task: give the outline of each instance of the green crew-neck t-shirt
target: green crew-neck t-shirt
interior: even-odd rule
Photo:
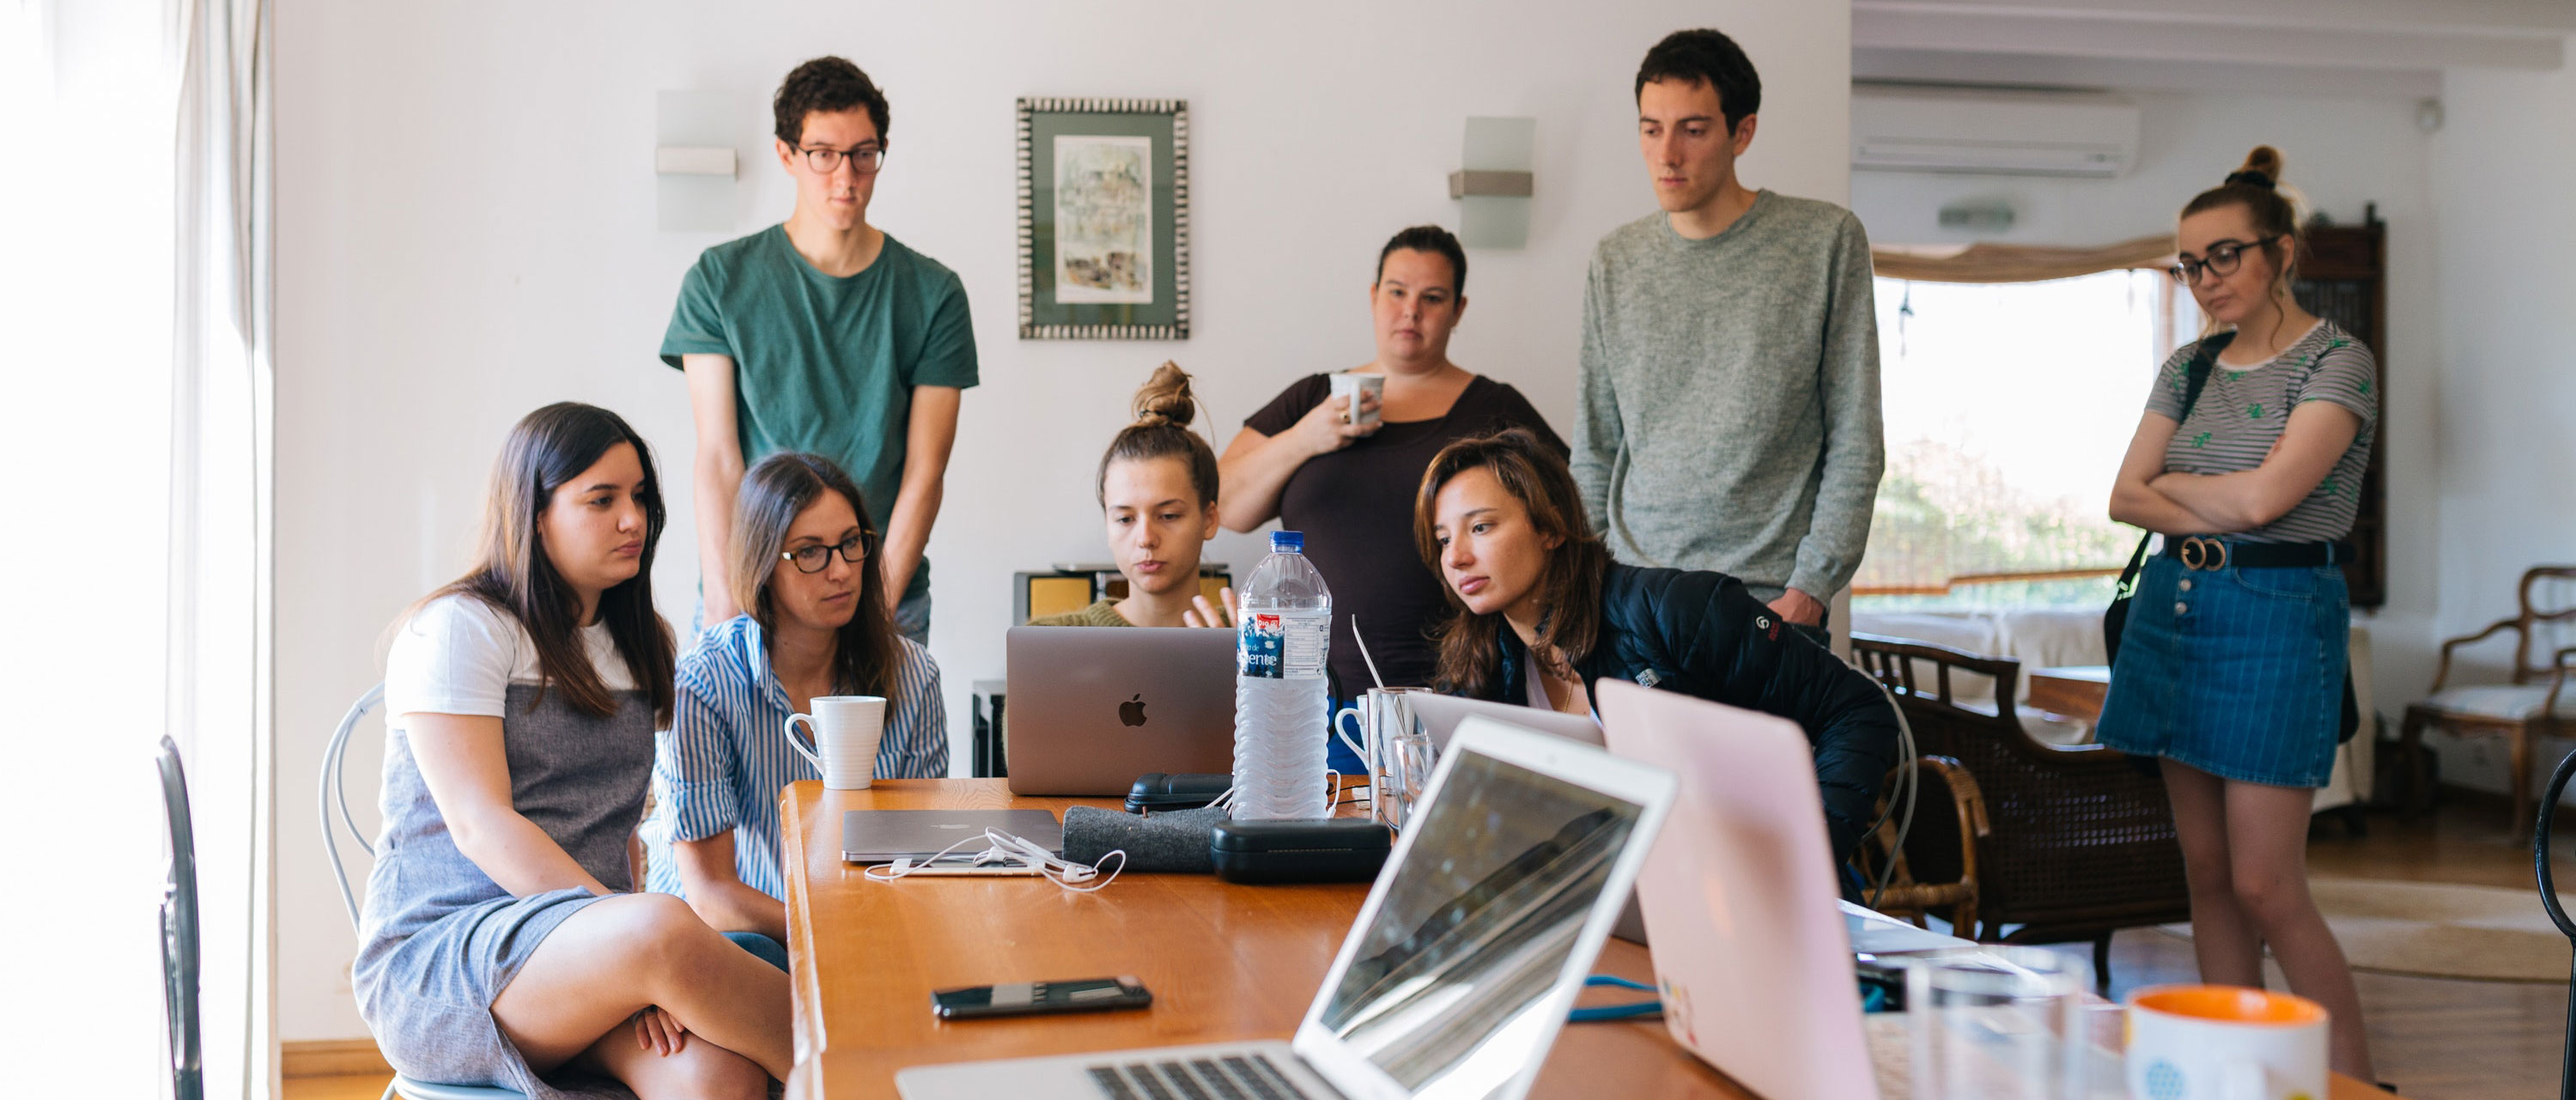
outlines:
[[[685,278],[660,351],[664,362],[677,369],[686,354],[727,354],[735,364],[737,428],[746,467],[780,451],[806,451],[832,458],[858,483],[872,526],[884,530],[904,471],[911,395],[915,386],[973,387],[978,382],[978,365],[963,282],[948,268],[886,235],[880,255],[868,268],[848,277],[826,276],[797,254],[782,224],[705,250]],[[927,591],[929,569],[924,565],[903,598]]]

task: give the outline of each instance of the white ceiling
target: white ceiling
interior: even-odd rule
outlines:
[[[1853,0],[1854,79],[2158,90],[2208,90],[2422,98],[2439,95],[2444,68],[2557,69],[2564,63],[2568,36],[2576,31],[2576,0],[2159,0],[2150,7],[2142,0]]]

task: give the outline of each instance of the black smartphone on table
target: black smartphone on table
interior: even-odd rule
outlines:
[[[934,990],[932,996],[934,1014],[944,1019],[956,1019],[1139,1008],[1150,1006],[1153,995],[1133,976],[1065,981],[1013,983]]]

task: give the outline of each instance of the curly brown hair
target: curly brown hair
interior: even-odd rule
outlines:
[[[880,145],[885,143],[889,126],[889,107],[883,92],[854,63],[837,56],[823,56],[798,65],[784,80],[773,98],[774,136],[792,146],[800,146],[804,120],[812,113],[839,113],[864,107],[877,132]]]

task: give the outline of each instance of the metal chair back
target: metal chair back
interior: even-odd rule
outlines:
[[[347,743],[354,729],[367,713],[383,703],[383,685],[380,681],[358,699],[344,716],[328,742],[321,767],[319,809],[324,843],[353,931],[360,925],[360,913],[338,846],[338,831],[345,830],[371,858],[374,853],[371,843],[357,826],[346,799],[343,772]]]
[[[380,681],[359,698],[346,713],[327,744],[320,770],[319,804],[324,845],[354,931],[359,927],[361,915],[338,845],[338,832],[345,831],[370,857],[376,853],[363,831],[359,829],[347,802],[343,778],[346,748],[353,731],[369,712],[383,704],[383,685]],[[524,1100],[521,1094],[509,1089],[424,1082],[398,1074],[386,1088],[386,1100]]]
[[[159,908],[169,1046],[168,1053],[175,1100],[203,1100],[203,1082],[200,1008],[201,944],[192,821],[183,765],[177,746],[166,734],[160,741],[158,763],[170,849],[164,896]]]

